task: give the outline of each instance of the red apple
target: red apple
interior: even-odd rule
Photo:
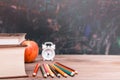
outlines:
[[[39,49],[38,44],[34,41],[30,40],[26,40],[22,42],[21,45],[25,46],[26,45],[27,46],[25,50],[25,53],[24,58],[25,56],[24,60],[25,58],[25,62],[31,62],[35,61],[35,60],[37,57],[39,53]]]

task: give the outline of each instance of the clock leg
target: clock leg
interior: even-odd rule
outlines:
[[[45,61],[45,59],[42,60]]]
[[[53,59],[50,60],[53,61]]]

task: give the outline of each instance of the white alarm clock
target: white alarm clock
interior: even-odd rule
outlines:
[[[42,44],[42,56],[44,61],[47,60],[51,60],[52,62],[55,56],[55,44],[54,44],[51,42],[44,42],[46,43]]]

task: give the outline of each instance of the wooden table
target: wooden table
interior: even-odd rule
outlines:
[[[120,56],[118,55],[58,55],[56,56],[54,61],[57,61],[71,67],[72,68],[78,71],[78,75],[76,75],[73,77],[67,76],[69,77],[65,78],[61,76],[61,78],[56,78],[58,77],[53,78],[49,77],[47,78],[43,78],[41,72],[39,71],[36,77],[32,77],[33,70],[35,65],[37,64],[35,63],[48,63],[50,64],[54,62],[46,61],[43,62],[41,56],[38,57],[34,63],[26,63],[25,65],[26,73],[27,73],[29,77],[25,78],[21,78],[9,79],[10,80],[120,80]]]

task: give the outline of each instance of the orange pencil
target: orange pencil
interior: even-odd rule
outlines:
[[[55,63],[55,65],[60,66],[58,67],[62,67],[59,69],[63,68],[61,69],[66,71],[64,72],[68,72],[66,73],[70,75],[70,76],[74,76],[76,73],[73,71],[67,68]],[[70,74],[70,72],[71,72],[71,73]]]
[[[47,64],[43,64],[43,66],[47,74],[48,75],[49,75],[49,71],[46,65]]]
[[[68,70],[71,71],[75,72],[75,74],[77,74],[79,73],[75,70],[62,64],[58,62],[55,62],[55,64],[57,64],[62,67],[63,67]]]
[[[71,71],[68,70],[56,64],[54,64],[54,65],[63,71],[67,74],[71,76],[74,76],[75,74],[75,72]]]
[[[67,77],[68,75],[57,67],[53,64],[53,65],[50,66],[54,67],[62,76]]]
[[[55,75],[60,78],[60,73],[56,70],[55,69],[55,68],[50,65],[49,66],[50,68]]]
[[[37,74],[40,64],[39,63],[37,64],[36,65],[34,69],[33,76],[34,78]]]
[[[47,63],[46,66],[48,69],[49,73],[52,78],[54,77],[54,73],[53,73]]]

